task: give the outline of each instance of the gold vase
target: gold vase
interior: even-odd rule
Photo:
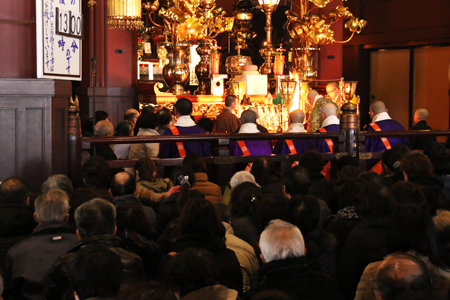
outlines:
[[[210,62],[211,60],[212,46],[214,40],[209,39],[199,40],[199,44],[196,50],[199,55],[201,59],[199,63],[196,65],[195,70],[196,75],[199,81],[199,86],[195,93],[197,95],[211,95],[211,75],[210,77],[211,66]]]
[[[318,75],[318,72],[314,65],[314,58],[313,56],[316,51],[320,50],[319,48],[309,47],[299,48],[294,49],[296,54],[296,58],[294,59],[296,63],[296,67],[295,68],[300,78],[304,81],[311,81],[317,79]]]
[[[186,94],[184,87],[189,79],[189,66],[185,63],[186,51],[190,44],[184,43],[179,43],[175,44],[171,43],[167,43],[164,45],[168,52],[167,56],[169,63],[163,67],[163,77],[165,81],[168,86],[171,93],[175,95],[181,95]]]

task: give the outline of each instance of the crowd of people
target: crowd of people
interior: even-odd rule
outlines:
[[[230,155],[255,155],[304,153],[283,175],[268,157],[255,159],[252,164],[234,165],[231,178],[225,187],[209,180],[209,170],[203,158],[211,155],[211,144],[207,142],[179,142],[102,146],[82,165],[83,187],[74,189],[69,178],[60,174],[51,176],[43,183],[41,195],[31,200],[27,183],[19,177],[5,178],[0,185],[0,269],[5,281],[0,281],[0,291],[5,299],[49,300],[120,299],[134,300],[149,299],[224,299],[300,299],[304,300],[335,299],[448,299],[450,283],[450,174],[450,158],[443,145],[433,141],[427,141],[422,153],[412,151],[410,141],[404,138],[367,139],[367,150],[384,151],[381,161],[374,161],[371,171],[361,170],[353,157],[343,156],[338,159],[338,180],[328,179],[329,167],[320,152],[333,152],[328,140],[280,140],[273,148],[269,141],[237,141],[230,143]],[[206,132],[191,118],[192,102],[182,97],[175,105],[176,122],[172,124],[171,111],[127,111],[125,121],[119,123],[115,131],[118,135],[186,135]],[[258,133],[257,114],[251,110],[243,111],[240,120],[230,112],[235,106],[235,97],[227,97],[224,115],[216,120],[213,130],[242,133]],[[311,92],[312,107],[319,106],[319,132],[337,131],[339,107]],[[391,119],[382,101],[375,101],[370,108],[372,121],[367,130],[404,130],[399,123]],[[182,157],[183,164],[165,170],[165,174],[158,174],[154,157]],[[297,109],[290,114],[289,132],[305,133],[305,113]],[[95,129],[97,136],[112,136],[115,130],[105,114],[99,114]],[[111,169],[106,161],[116,158],[136,158],[135,167],[128,170]],[[417,115],[423,120],[424,112],[418,110]]]

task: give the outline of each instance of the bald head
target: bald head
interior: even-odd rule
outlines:
[[[384,103],[385,102],[379,101],[375,101],[370,105],[370,109],[374,114],[375,115],[384,112],[386,112],[386,107]]]
[[[258,112],[258,108],[254,107],[249,107],[248,110],[253,111],[255,113],[257,118],[258,118],[259,114]]]
[[[104,120],[97,122],[95,126],[95,135],[98,137],[105,137],[112,136],[114,133],[114,128],[112,124],[112,123],[107,120]]]
[[[112,196],[115,197],[134,194],[136,190],[136,186],[135,177],[131,174],[127,172],[118,172],[114,177],[111,183],[110,190]]]
[[[428,117],[428,110],[423,108],[416,109],[414,119],[416,123],[419,121],[425,121]]]
[[[326,103],[321,107],[321,111],[326,119],[328,117],[334,115],[336,116],[337,114],[336,106],[332,103]]]
[[[327,94],[329,95],[332,100],[333,100],[338,96],[340,91],[339,88],[339,84],[336,82],[331,82],[327,84],[326,89]]]
[[[308,102],[312,105],[313,104],[315,99],[319,94],[316,90],[310,90],[307,95]]]
[[[305,114],[302,110],[297,109],[292,111],[289,116],[291,121],[291,123],[302,123],[304,122]]]
[[[387,257],[379,266],[374,279],[374,286],[377,299],[389,300],[392,299],[410,299],[405,295],[419,293],[427,293],[431,291],[431,286],[430,275],[426,265],[423,261],[416,257],[405,253],[398,252]]]
[[[257,115],[254,111],[250,110],[246,110],[241,114],[241,118],[242,124],[251,123],[257,124],[256,123]]]

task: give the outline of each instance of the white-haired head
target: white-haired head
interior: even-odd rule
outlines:
[[[420,121],[424,121],[427,120],[428,116],[428,110],[423,108],[420,108],[415,111],[414,120],[416,123]]]
[[[259,184],[257,184],[255,179],[254,175],[249,172],[245,171],[238,171],[240,172],[236,172],[230,180],[230,185],[231,189],[232,189],[240,184],[244,182],[251,182],[255,184],[259,187]]]
[[[272,220],[262,233],[260,239],[260,244],[259,244],[264,261],[268,262],[276,260],[282,260],[288,258],[300,257],[305,255],[305,243],[302,235],[298,227],[290,223],[277,219],[276,220]]]

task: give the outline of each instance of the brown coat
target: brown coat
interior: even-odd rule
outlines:
[[[196,172],[195,175],[196,182],[193,187],[195,189],[199,191],[204,194],[206,199],[212,202],[222,202],[222,195],[221,188],[216,184],[208,181],[208,178],[206,173],[200,172]]]
[[[215,130],[218,131],[225,131],[228,133],[233,133],[238,129],[240,125],[239,120],[236,115],[233,114],[230,109],[224,108],[222,112],[217,116],[215,123]]]

